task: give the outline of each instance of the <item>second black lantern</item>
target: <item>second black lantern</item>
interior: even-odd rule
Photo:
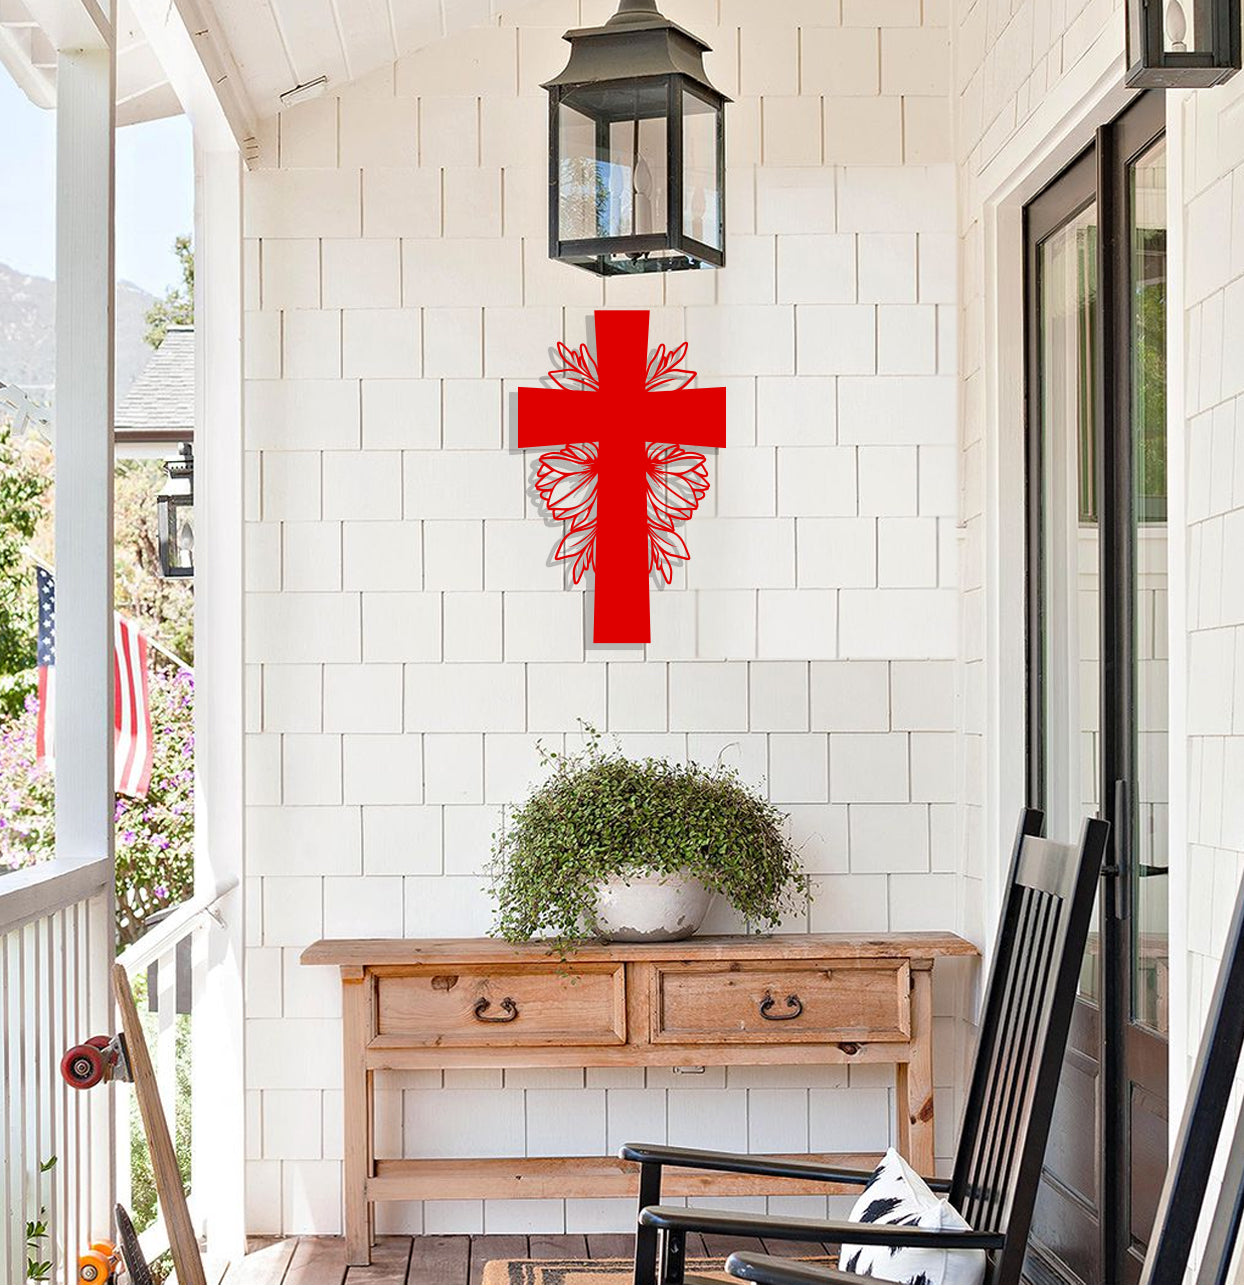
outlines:
[[[1232,77],[1241,65],[1241,27],[1240,0],[1127,0],[1127,60],[1126,85],[1138,88],[1198,88],[1215,86]]]
[[[549,256],[603,275],[720,267],[725,263],[725,97],[709,81],[702,62],[708,45],[661,15],[652,0],[621,0],[617,13],[604,26],[566,32],[572,51],[566,69],[544,85],[550,96]]]

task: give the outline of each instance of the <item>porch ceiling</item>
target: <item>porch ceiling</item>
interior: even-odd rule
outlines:
[[[325,75],[331,88],[361,78],[382,65],[460,31],[495,20],[502,8],[513,11],[530,0],[327,0],[171,0],[205,56],[233,78],[251,122],[273,115],[279,108],[281,93]],[[118,125],[175,114],[182,110],[128,0],[118,0]],[[23,0],[0,0],[0,61],[35,103],[49,108],[55,104],[56,55],[53,45]]]
[[[200,4],[204,10],[214,9],[219,31],[235,63],[258,118],[270,116],[280,107],[279,94],[326,74],[331,88],[360,78],[384,64],[469,27],[490,23],[502,9],[513,10],[529,0],[384,0],[213,0]]]

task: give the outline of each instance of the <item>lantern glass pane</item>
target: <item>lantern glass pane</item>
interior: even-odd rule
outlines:
[[[684,235],[717,249],[722,247],[721,188],[718,141],[719,109],[698,96],[684,90],[683,95],[683,231]]]
[[[605,177],[599,168],[596,153],[596,122],[563,101],[559,108],[558,124],[559,140],[559,237],[564,240],[586,239],[604,235],[600,228],[608,191],[602,182]]]
[[[666,80],[578,87],[564,94],[559,105],[559,236],[562,241],[664,234],[668,220],[667,137],[668,89]]]

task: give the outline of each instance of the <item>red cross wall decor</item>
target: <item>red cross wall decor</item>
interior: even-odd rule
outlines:
[[[690,555],[674,523],[689,519],[709,488],[704,456],[680,446],[725,447],[726,389],[688,389],[696,373],[681,367],[688,345],[667,352],[663,344],[648,356],[649,312],[641,309],[595,312],[597,354],[556,346],[564,367],[548,373],[558,388],[521,388],[518,392],[517,446],[525,448],[568,444],[541,456],[535,484],[553,518],[571,523],[556,552],[557,560],[571,560],[576,585],[589,569],[596,570],[593,638],[596,643],[645,643],[650,641],[649,573],[656,570],[670,583],[673,561]]]

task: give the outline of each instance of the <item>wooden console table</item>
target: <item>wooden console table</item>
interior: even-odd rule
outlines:
[[[372,1076],[377,1069],[543,1066],[664,1066],[754,1064],[894,1064],[897,1069],[897,1138],[900,1149],[921,1173],[933,1173],[933,1128],[931,970],[935,957],[976,954],[970,943],[950,933],[699,937],[672,944],[591,944],[564,962],[541,944],[515,945],[492,939],[426,940],[321,940],[303,951],[302,964],[339,966],[343,993],[346,1260],[353,1265],[369,1263],[377,1200],[630,1196],[636,1189],[632,1166],[615,1158],[377,1159],[372,1128]],[[825,1192],[825,1186],[806,1182],[671,1170],[664,1185],[668,1195]],[[831,1154],[834,1161],[870,1166],[874,1158]]]

